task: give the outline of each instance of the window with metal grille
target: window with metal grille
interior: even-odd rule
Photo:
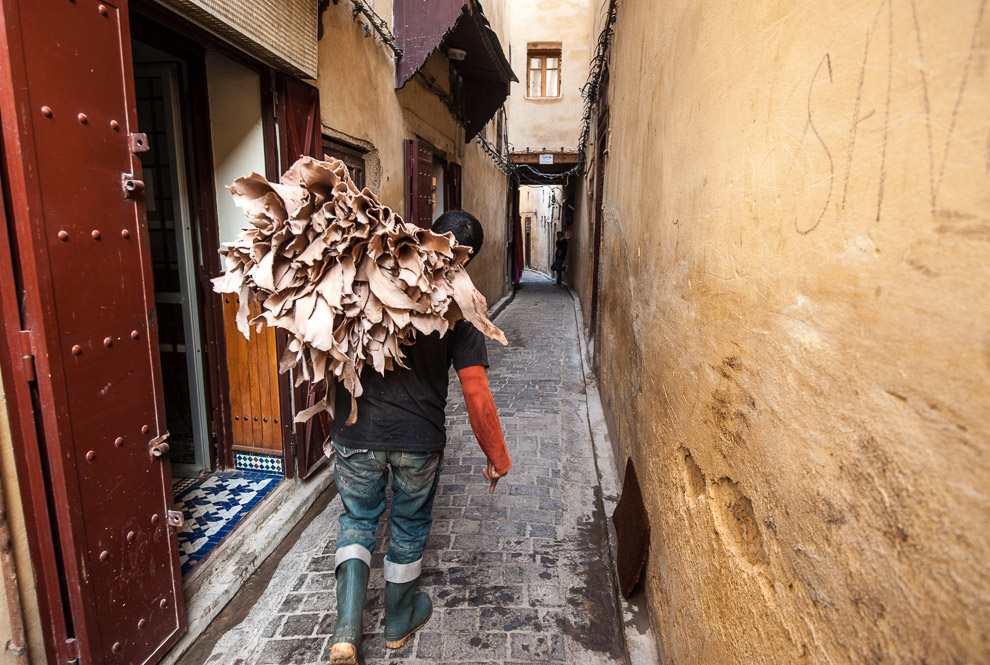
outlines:
[[[561,42],[536,42],[528,44],[527,55],[527,96],[531,98],[554,98],[560,96],[561,74]]]

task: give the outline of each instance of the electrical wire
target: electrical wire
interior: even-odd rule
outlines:
[[[595,54],[590,63],[588,80],[580,89],[584,104],[578,147],[580,162],[566,171],[555,173],[545,172],[526,164],[516,164],[512,157],[512,149],[508,139],[507,117],[503,122],[503,144],[505,148],[504,156],[489,139],[480,135],[474,137],[482,149],[502,172],[510,176],[518,182],[524,174],[535,179],[567,181],[571,175],[582,174],[587,163],[587,150],[591,132],[591,121],[600,90],[601,81],[607,62],[608,51],[614,35],[614,25],[616,21],[618,0],[610,0],[605,24],[598,37]],[[368,22],[365,26],[366,31],[373,30],[378,34],[380,41],[397,56],[403,56],[403,50],[397,46],[395,36],[389,27],[388,22],[363,0],[350,0],[353,6],[352,17],[356,22],[361,14]],[[420,70],[417,75],[422,83],[443,102],[454,117],[463,124],[464,119],[455,100],[432,76]],[[504,115],[504,105],[500,110]]]
[[[510,164],[517,179],[525,177],[537,180],[562,180],[565,184],[571,176],[583,174],[587,163],[587,152],[590,139],[592,118],[601,89],[601,80],[607,65],[608,51],[614,35],[614,25],[616,21],[618,0],[610,0],[607,12],[605,24],[597,39],[595,54],[590,62],[588,80],[580,89],[584,104],[578,146],[580,160],[574,167],[562,172],[546,172],[527,164],[517,164],[511,161],[512,149],[508,149]],[[509,146],[507,136],[505,145]]]
[[[582,173],[587,160],[586,156],[591,130],[591,121],[595,105],[598,99],[602,77],[607,64],[608,51],[614,34],[614,27],[617,17],[617,0],[610,0],[605,26],[599,35],[594,56],[591,61],[588,80],[581,89],[581,93],[584,100],[584,110],[582,118],[582,126],[578,149],[581,155],[580,169]]]
[[[389,27],[387,21],[382,17],[371,7],[362,0],[350,0],[353,6],[352,13],[352,20],[357,21],[357,16],[362,15],[366,18],[368,22],[365,26],[366,36],[370,36],[370,30],[372,29],[378,34],[380,41],[384,44],[397,56],[403,56],[403,50],[396,45],[396,37]]]
[[[510,164],[506,157],[500,154],[496,146],[487,138],[479,134],[473,139],[479,144],[482,149],[503,173],[510,176],[514,175],[514,165]]]

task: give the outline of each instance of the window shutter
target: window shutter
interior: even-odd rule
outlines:
[[[418,139],[410,139],[405,141],[405,191],[406,195],[405,220],[423,228],[430,228],[432,221],[432,208],[431,204],[432,184],[433,147],[429,142]]]
[[[310,156],[318,159],[322,158],[322,141],[319,96],[319,92],[317,88],[289,76],[282,76],[285,121],[286,165],[291,165],[301,156]]]
[[[282,156],[286,167],[292,164],[302,155],[322,159],[323,155],[319,95],[317,88],[289,76],[282,76],[282,110],[284,125]],[[283,467],[288,478],[296,473],[301,480],[307,478],[329,461],[323,450],[323,443],[328,440],[332,421],[326,413],[322,413],[301,425],[296,425],[293,434],[293,445],[283,445]],[[314,404],[323,397],[323,393],[317,395],[313,390],[311,383],[307,381],[293,388],[295,411],[300,411]],[[256,353],[267,355],[275,354],[275,344],[268,350],[257,349]],[[280,385],[288,387],[292,384],[287,382]]]

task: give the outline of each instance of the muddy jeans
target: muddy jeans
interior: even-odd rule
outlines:
[[[443,451],[427,452],[379,451],[345,447],[335,443],[335,477],[337,488],[345,509],[339,520],[335,566],[349,559],[360,558],[370,566],[371,554],[376,544],[375,536],[380,518],[386,507],[386,487],[388,480],[388,467],[392,469],[393,496],[390,515],[391,537],[385,559],[385,580],[392,582],[409,582],[419,577],[422,565],[422,553],[433,522],[432,507],[443,463]]]

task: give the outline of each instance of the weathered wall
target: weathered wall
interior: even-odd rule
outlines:
[[[593,189],[593,169],[590,175],[586,174],[576,181],[571,202],[574,206],[573,222],[569,230],[571,234],[568,249],[568,260],[564,280],[574,291],[583,305],[582,310],[585,328],[589,325],[593,269],[593,214],[594,202],[590,196]],[[589,151],[589,158],[593,155]]]
[[[39,607],[28,545],[27,532],[16,472],[13,447],[3,386],[0,381],[0,477],[6,508],[6,519],[9,525],[12,541],[15,571],[19,588],[19,601],[26,634],[26,645],[30,665],[42,665],[46,662]],[[8,645],[12,638],[8,601],[4,587],[0,583],[0,645]],[[6,647],[0,650],[0,665],[13,665],[17,660]]]
[[[466,146],[463,161],[462,207],[481,221],[485,231],[484,244],[476,259],[467,267],[476,286],[485,296],[490,308],[510,291],[509,275],[506,260],[507,231],[508,227],[507,186],[506,177],[473,141]]]
[[[404,215],[404,140],[417,137],[429,141],[443,157],[462,166],[462,206],[483,221],[486,237],[485,247],[469,269],[478,288],[492,304],[504,296],[508,288],[505,264],[506,191],[509,182],[474,141],[465,145],[458,137],[457,123],[442,101],[416,77],[397,92],[394,88],[395,75],[392,53],[375,39],[366,37],[359,25],[352,20],[350,4],[329,5],[323,17],[324,36],[319,45],[319,80],[323,132],[369,149],[369,186],[381,195],[382,202]],[[426,75],[442,86],[447,86],[448,63],[443,53],[434,53],[423,68]],[[375,11],[390,21],[392,16],[391,1],[375,0]],[[484,8],[497,7],[496,17],[504,11],[504,2],[486,2]]]
[[[990,663],[990,497],[990,70],[990,16],[986,1],[836,0],[827,3],[622,0],[612,60],[611,133],[605,197],[602,321],[597,340],[601,386],[611,434],[636,462],[653,526],[646,582],[666,664],[711,663]]]
[[[594,0],[510,0],[509,31],[511,38],[511,65],[520,82],[512,84],[512,93],[507,104],[510,119],[509,138],[515,151],[547,149],[547,151],[576,150],[578,142],[577,128],[584,109],[580,89],[587,80],[588,62],[591,56],[591,45],[588,39],[594,15]],[[527,43],[548,42],[562,42],[561,85],[561,97],[544,99],[527,97]]]
[[[493,31],[497,36],[507,57],[510,41],[510,24],[511,0],[479,0],[479,3],[482,7],[484,13],[490,24]],[[518,78],[518,70],[516,74]]]

